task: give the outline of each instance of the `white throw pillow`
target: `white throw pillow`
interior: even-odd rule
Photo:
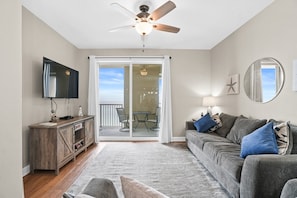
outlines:
[[[289,127],[288,122],[281,122],[283,123],[279,123],[274,126],[274,130],[276,135],[278,147],[279,153],[281,155],[290,154],[292,149],[292,141],[293,141],[291,132]]]
[[[125,198],[169,198],[169,197],[156,190],[155,189],[144,184],[134,179],[129,178],[122,176],[121,175],[120,180],[121,178],[122,190]]]

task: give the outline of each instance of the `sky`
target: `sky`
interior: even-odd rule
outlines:
[[[263,102],[266,102],[270,100],[275,97],[276,91],[276,82],[275,75],[276,77],[275,68],[262,68],[262,86],[263,98]]]
[[[124,88],[124,68],[114,68],[108,67],[110,68],[104,68],[100,67],[99,70],[99,91],[100,103],[103,104],[123,104],[124,98],[124,92],[123,94]]]

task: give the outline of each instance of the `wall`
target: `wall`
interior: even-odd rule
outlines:
[[[222,111],[249,116],[257,118],[272,118],[284,120],[289,120],[293,123],[297,124],[297,114],[295,110],[295,103],[297,100],[297,92],[292,92],[292,61],[297,58],[297,14],[296,10],[297,6],[297,1],[293,0],[277,0],[237,31],[230,36],[211,50],[212,74],[212,90],[214,94],[220,95],[220,102]],[[273,101],[263,104],[256,103],[250,100],[244,92],[243,85],[243,81],[244,75],[249,65],[254,61],[263,57],[274,57],[283,65],[285,72],[285,83],[282,91]],[[241,78],[240,95],[226,95],[222,92],[227,76],[234,73],[239,73]]]
[[[19,197],[24,197],[23,193],[22,168],[21,136],[22,116],[22,65],[21,42],[21,3],[17,0],[2,0],[0,4],[0,24],[1,28],[0,35],[0,52],[1,66],[0,81],[1,99],[0,97],[1,109],[0,119],[1,127],[1,133],[2,137],[0,141],[0,154],[1,158],[0,169],[0,182],[1,186],[0,195],[1,198]]]
[[[207,112],[205,108],[201,107],[202,101],[202,96],[210,95],[210,55],[209,50],[160,50],[156,49],[152,50],[148,49],[144,52],[140,49],[130,50],[124,49],[126,50],[97,50],[80,50],[78,58],[78,64],[80,68],[80,77],[82,85],[86,89],[82,89],[80,93],[82,98],[81,98],[84,103],[82,104],[84,109],[87,109],[88,65],[88,55],[105,56],[157,56],[168,55],[172,57],[171,62],[171,74],[172,90],[173,122],[173,137],[184,137],[185,121],[193,118],[200,117],[201,111]]]
[[[78,69],[76,58],[78,53],[78,49],[63,38],[47,25],[37,18],[29,11],[23,7],[22,10],[22,23],[23,61],[23,94],[22,92],[23,100],[23,111],[22,115],[23,121],[22,125],[23,137],[23,167],[27,166],[29,163],[29,149],[28,140],[29,130],[28,126],[35,123],[42,122],[50,120],[50,113],[51,107],[50,100],[42,98],[42,68],[43,70],[42,60],[43,56],[47,57],[74,69]],[[80,99],[72,99],[68,100],[64,99],[55,99],[58,106],[57,112],[57,116],[64,116],[69,114],[73,115],[77,115],[79,103]]]

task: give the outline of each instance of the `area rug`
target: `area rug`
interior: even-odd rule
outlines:
[[[213,177],[209,173],[203,166],[192,154],[187,148],[185,144],[163,144],[150,142],[148,143],[114,143],[106,145],[105,147],[87,167],[69,189],[68,192],[76,194],[82,190],[91,178],[98,177],[107,178],[113,181],[116,187],[119,197],[123,197],[120,180],[121,175],[135,179],[152,187],[172,198],[206,198],[213,197],[222,198],[229,197],[227,193]]]

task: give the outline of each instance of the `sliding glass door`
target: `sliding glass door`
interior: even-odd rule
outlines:
[[[99,80],[98,87],[99,91],[100,121],[100,130],[99,135],[101,140],[115,140],[138,139],[142,140],[153,139],[157,139],[159,134],[161,99],[160,97],[162,80],[162,64],[143,60],[139,60],[135,62],[128,61],[126,62],[109,61],[100,63],[98,68]]]
[[[133,64],[133,85],[132,87],[133,115],[135,122],[133,133],[133,137],[141,137],[145,136],[154,137],[158,137],[159,121],[160,123],[159,114],[160,113],[159,108],[161,107],[160,98],[160,89],[162,80],[161,75],[161,64]]]

